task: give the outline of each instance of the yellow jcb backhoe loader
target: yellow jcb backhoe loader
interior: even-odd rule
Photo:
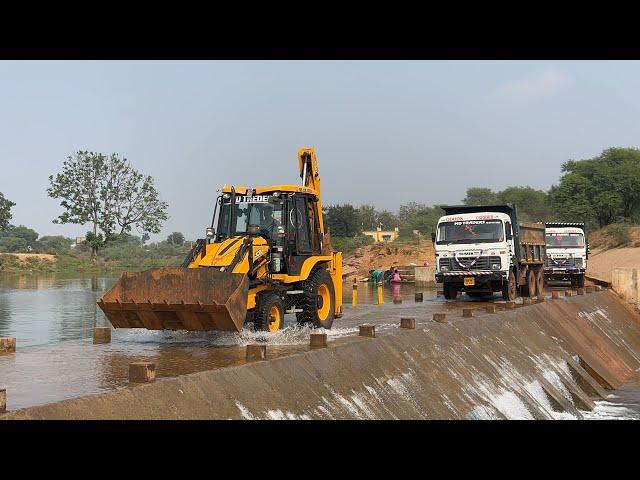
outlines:
[[[302,147],[297,154],[302,185],[281,185],[253,188],[224,186],[216,200],[211,227],[207,229],[206,238],[198,240],[180,268],[157,268],[135,273],[124,272],[115,284],[97,303],[115,328],[128,328],[241,331],[245,322],[253,322],[256,330],[276,331],[283,326],[285,313],[295,313],[298,323],[330,328],[334,318],[342,316],[342,253],[332,251],[329,237],[324,230],[319,176],[315,149]]]

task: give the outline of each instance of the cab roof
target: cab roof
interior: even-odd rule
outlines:
[[[254,190],[255,194],[257,195],[269,193],[277,191],[295,193],[303,193],[317,196],[317,192],[311,188],[299,185],[287,184],[280,185],[277,185],[261,187],[255,187],[252,189],[246,186],[234,186],[236,194],[246,195],[250,190]],[[224,193],[231,193],[232,186],[224,185],[221,190]]]

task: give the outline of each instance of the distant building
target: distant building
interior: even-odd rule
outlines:
[[[74,248],[78,245],[83,243],[86,239],[86,237],[84,236],[78,236],[80,237],[75,237],[74,243],[72,243],[69,247],[73,249]]]
[[[395,240],[399,237],[399,230],[396,226],[394,230],[384,230],[383,231],[381,227],[377,227],[375,231],[363,231],[362,233],[373,238],[375,243],[388,242]]]

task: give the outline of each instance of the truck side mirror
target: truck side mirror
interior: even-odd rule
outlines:
[[[432,243],[435,243],[436,239],[436,235],[433,231],[431,234]]]
[[[510,222],[506,222],[505,225],[505,236],[507,240],[511,240],[513,237],[511,228],[511,224]]]

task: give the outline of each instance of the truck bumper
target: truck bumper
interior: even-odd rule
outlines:
[[[547,279],[557,279],[566,278],[571,276],[584,275],[586,270],[583,268],[544,268],[544,274]]]
[[[474,277],[476,285],[483,284],[493,281],[502,281],[504,277],[502,272],[488,271],[456,271],[454,272],[439,272],[435,274],[436,283],[458,283],[463,284],[465,278]]]

